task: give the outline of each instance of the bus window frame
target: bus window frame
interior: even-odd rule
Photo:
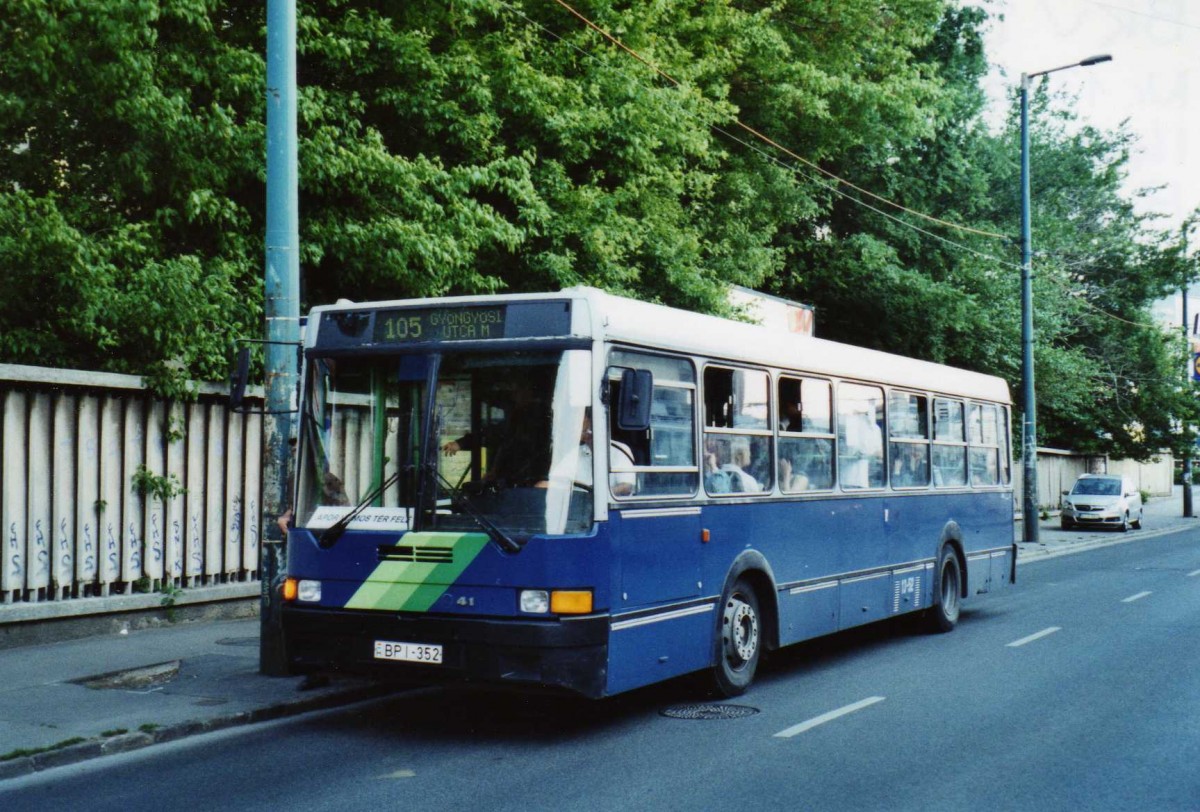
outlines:
[[[1006,426],[1002,417],[1003,407],[999,404],[990,401],[968,400],[966,404],[966,416],[964,421],[965,433],[967,441],[967,471],[969,485],[973,488],[994,488],[1007,486],[1004,475],[1007,468],[1004,459],[1005,444],[1003,440],[1005,435]],[[973,475],[972,452],[977,450],[990,451],[995,461],[996,478],[994,482],[976,483]],[[990,412],[996,423],[993,427],[996,440],[995,444],[983,442],[985,435],[982,415]],[[972,441],[972,426],[976,412],[980,415],[980,442]]]
[[[836,379],[834,390],[834,427],[836,438],[834,451],[836,462],[836,483],[838,491],[846,494],[881,493],[886,492],[891,488],[888,473],[889,460],[888,445],[888,396],[890,389],[885,383],[853,379]],[[841,402],[842,388],[847,386],[874,389],[879,392],[883,410],[882,425],[877,419],[873,424],[882,430],[879,438],[882,446],[882,483],[878,485],[868,485],[861,487],[847,487],[842,480],[843,471],[841,447],[842,437],[842,419]]]
[[[607,406],[605,410],[606,476],[607,481],[605,488],[612,503],[623,503],[671,500],[676,501],[695,500],[702,491],[700,482],[702,478],[699,449],[698,406],[700,388],[696,361],[693,357],[641,347],[614,344],[608,347],[603,376],[603,400]],[[660,388],[692,391],[691,416],[691,441],[693,456],[693,466],[626,465],[614,466],[611,453],[612,433],[612,383],[621,383],[621,370],[631,368],[628,363],[630,356],[666,359],[685,363],[692,376],[691,382],[677,381],[658,375],[653,375],[653,391]],[[690,474],[695,476],[696,484],[690,492],[680,493],[643,492],[636,487],[633,493],[620,495],[611,491],[612,475],[634,473],[640,483],[643,474]],[[624,356],[619,362],[613,359],[618,353]],[[652,415],[650,431],[654,428]]]
[[[706,482],[707,459],[702,461],[701,489],[706,496],[722,499],[751,497],[760,499],[775,494],[778,486],[775,468],[775,413],[772,389],[774,377],[770,369],[751,365],[735,364],[715,359],[706,359],[702,364],[699,380],[701,385],[700,397],[697,402],[699,413],[698,427],[700,431],[701,456],[707,458],[707,437],[711,435],[718,437],[753,437],[766,438],[767,458],[766,470],[770,476],[769,487],[763,488],[761,482],[759,491],[710,491]],[[764,428],[728,427],[709,426],[707,410],[708,385],[707,378],[709,370],[722,370],[734,373],[754,373],[762,375],[766,386],[765,397],[766,415]]]
[[[934,395],[931,412],[931,471],[932,487],[939,489],[953,489],[970,487],[970,482],[968,466],[966,412],[967,398],[939,395]],[[962,455],[962,482],[947,484],[941,484],[937,482],[937,474],[939,470],[934,457],[936,447],[961,449]],[[938,440],[937,435],[937,407],[939,400],[958,404],[960,419],[958,423],[962,430],[962,440]]]
[[[827,378],[781,369],[772,377],[772,412],[775,416],[775,453],[776,467],[782,458],[781,440],[825,440],[829,442],[830,483],[828,487],[793,490],[784,489],[781,477],[776,476],[776,489],[781,495],[790,497],[807,494],[827,494],[835,491],[838,486],[837,441],[837,415],[834,403],[835,381]],[[824,384],[826,388],[828,411],[828,432],[807,431],[802,428],[800,431],[788,431],[780,426],[784,412],[780,389],[784,380],[802,384],[806,381]],[[794,470],[791,475],[797,476]]]
[[[889,485],[895,491],[923,491],[933,487],[932,422],[932,407],[935,397],[926,392],[891,387],[886,394],[887,441],[887,477]],[[926,466],[926,480],[923,484],[907,485],[897,485],[894,480],[893,467],[895,458],[892,451],[893,445],[914,447],[919,446],[923,447]],[[894,396],[917,397],[925,402],[923,437],[894,434],[895,427],[894,410],[892,400]]]

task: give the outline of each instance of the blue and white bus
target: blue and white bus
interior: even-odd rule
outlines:
[[[1009,393],[999,378],[575,287],[558,293],[447,298],[318,307],[307,321],[293,527],[289,533],[283,614],[286,654],[296,672],[340,670],[430,679],[464,679],[563,689],[596,698],[707,669],[723,695],[738,695],[750,685],[763,651],[906,613],[924,612],[931,627],[948,632],[956,624],[963,599],[1015,582]]]

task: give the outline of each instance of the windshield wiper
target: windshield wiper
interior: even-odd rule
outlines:
[[[436,468],[436,463],[431,463],[432,472],[450,494],[451,504],[461,510],[474,521],[504,550],[515,553],[519,552],[524,548],[524,543],[510,536],[497,525],[471,505],[468,498],[461,490],[450,483]]]
[[[352,510],[322,532],[317,540],[319,546],[324,549],[332,547],[340,538],[349,525],[360,515],[365,508],[383,493],[386,489],[399,480],[403,469],[401,468],[387,478],[381,483],[370,491]]]

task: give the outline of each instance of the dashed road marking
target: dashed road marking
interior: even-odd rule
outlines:
[[[783,738],[790,738],[846,715],[853,713],[885,700],[885,696],[870,697],[805,721],[774,734],[774,737]]]
[[[1061,627],[1049,627],[1040,631],[1007,644],[1007,647],[1020,647],[1057,632],[1061,630]]]
[[[1131,603],[1146,597],[1153,593],[1150,591],[1143,591],[1123,599],[1122,599],[1121,603]]]

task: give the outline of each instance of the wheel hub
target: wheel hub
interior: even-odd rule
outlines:
[[[756,614],[749,604],[735,596],[729,603],[725,610],[726,650],[730,660],[742,664],[750,661],[757,651],[759,630]]]

